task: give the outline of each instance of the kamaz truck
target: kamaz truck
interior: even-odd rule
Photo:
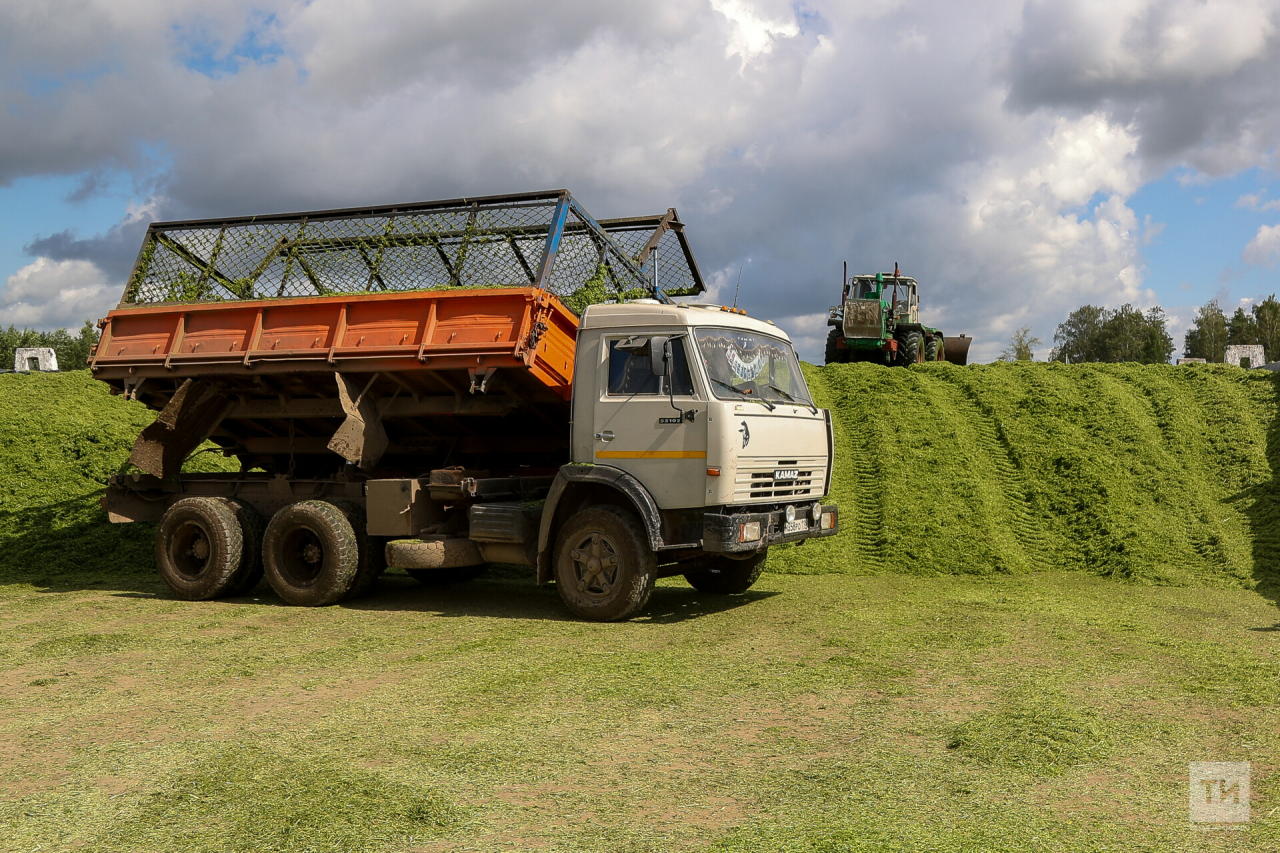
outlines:
[[[706,594],[743,593],[759,578],[770,546],[837,535],[838,510],[823,500],[832,478],[832,418],[814,404],[787,334],[734,308],[693,302],[703,283],[677,213],[597,222],[564,190],[371,208],[151,224],[120,305],[101,322],[103,333],[88,366],[117,393],[159,412],[136,440],[130,460],[136,470],[113,476],[102,502],[112,522],[156,521],[156,561],[162,578],[179,598],[198,600],[245,594],[264,577],[288,604],[329,605],[367,592],[388,565],[430,584],[468,579],[490,562],[534,566],[538,583],[554,582],[567,607],[586,620],[622,620],[643,609],[658,577],[681,575]],[[237,461],[238,472],[194,474],[189,459],[211,449]]]
[[[965,336],[945,337],[941,330],[920,323],[918,285],[914,278],[902,276],[896,263],[893,272],[850,276],[844,274],[840,304],[829,308],[828,323],[831,328],[826,342],[825,359],[826,364],[862,361],[901,366],[929,361],[947,361],[964,366],[972,339]]]

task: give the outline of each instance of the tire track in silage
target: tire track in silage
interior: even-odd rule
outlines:
[[[883,480],[884,472],[879,456],[880,418],[875,394],[853,394],[847,383],[851,375],[849,366],[827,366],[828,377],[835,380],[832,384],[832,409],[836,430],[836,480],[840,486],[841,524],[849,533],[859,561],[868,573],[880,573],[888,570]]]
[[[1022,472],[1017,453],[1005,428],[1001,415],[979,395],[973,384],[973,377],[958,370],[947,370],[936,374],[941,381],[934,386],[957,410],[972,415],[965,420],[974,440],[974,447],[990,464],[1003,499],[1004,519],[1013,533],[1017,548],[1027,567],[1034,571],[1042,571],[1052,566],[1048,555],[1050,540],[1043,521],[1035,511],[1031,501],[1031,491]]]

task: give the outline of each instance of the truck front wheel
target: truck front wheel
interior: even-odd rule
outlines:
[[[232,508],[225,502],[216,498],[191,497],[178,500],[167,509],[158,525],[156,547],[157,564],[163,580],[179,597],[188,600],[207,600],[227,594],[238,578],[244,549],[241,527]]]
[[[325,501],[310,500],[292,504],[278,511],[267,526],[264,537],[263,552],[266,574],[273,589],[288,603],[303,606],[321,606],[336,603],[349,592],[361,567],[359,542],[351,523],[338,507]]]
[[[563,601],[577,616],[594,621],[614,621],[629,618],[644,607],[652,593],[656,576],[656,560],[644,531],[634,513],[622,508],[605,505],[582,510],[570,517],[563,526],[558,536],[554,564],[556,584]]]
[[[699,570],[684,573],[686,580],[699,592],[711,594],[740,594],[746,592],[758,579],[765,567],[767,556],[767,549],[763,549],[742,560],[721,556],[709,557]]]

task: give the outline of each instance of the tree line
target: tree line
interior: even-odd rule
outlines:
[[[6,329],[0,328],[0,370],[12,369],[16,349],[30,347],[48,347],[54,350],[60,370],[85,369],[87,360],[99,338],[99,330],[87,319],[77,334],[73,335],[63,328],[48,332],[25,328],[19,330],[13,324]]]
[[[1184,353],[1185,357],[1203,358],[1210,362],[1223,362],[1227,345],[1262,345],[1266,358],[1275,359],[1280,355],[1280,300],[1274,294],[1255,304],[1247,311],[1241,306],[1228,318],[1215,299],[1199,308],[1190,328],[1185,332]]]
[[[1120,362],[1167,363],[1174,349],[1173,341],[1167,330],[1167,318],[1162,308],[1154,307],[1144,312],[1128,303],[1117,309],[1108,309],[1100,306],[1084,305],[1069,314],[1066,320],[1056,328],[1050,360],[1069,363],[1092,362]],[[1015,331],[1008,346],[999,358],[1004,361],[1030,361],[1034,359],[1034,349],[1041,344],[1039,339],[1031,336],[1029,327],[1025,326]]]

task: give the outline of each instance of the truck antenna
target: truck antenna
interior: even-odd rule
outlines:
[[[742,268],[740,265],[739,275],[737,279],[737,283],[735,287],[735,297],[733,305],[735,309],[737,308],[738,298],[738,294],[740,287],[742,272]]]

